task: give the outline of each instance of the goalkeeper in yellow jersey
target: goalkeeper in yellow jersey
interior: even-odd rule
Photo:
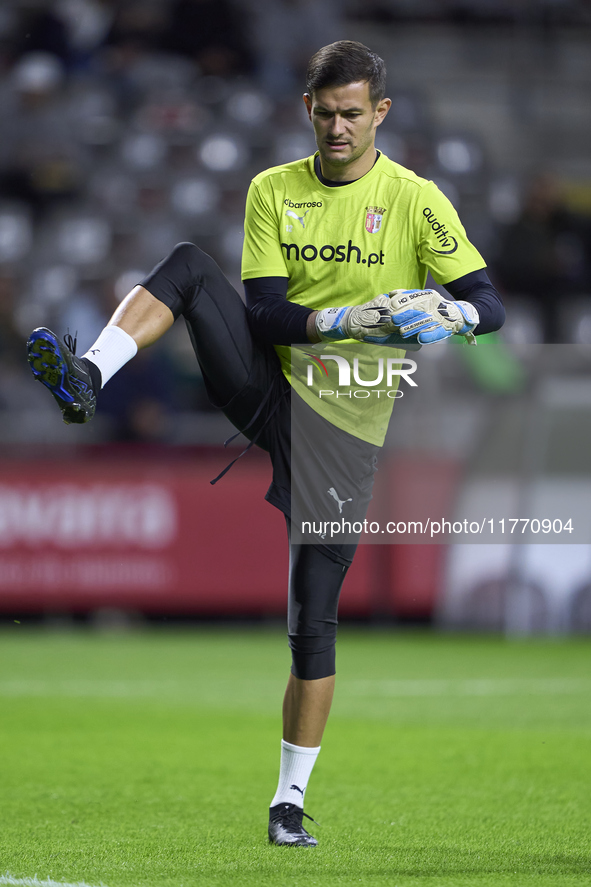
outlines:
[[[80,358],[50,330],[35,329],[27,344],[33,374],[53,393],[67,423],[91,420],[101,387],[139,350],[158,340],[180,315],[185,319],[211,400],[249,440],[270,453],[274,478],[266,498],[285,514],[290,534],[292,487],[291,465],[292,409],[326,443],[327,453],[344,453],[318,487],[335,514],[349,507],[362,516],[370,499],[376,454],[383,441],[393,401],[379,400],[369,422],[360,422],[355,400],[333,402],[316,397],[314,389],[291,377],[290,346],[326,342],[330,349],[348,340],[403,350],[410,343],[432,347],[452,334],[472,338],[500,327],[505,317],[501,302],[485,271],[485,262],[468,239],[454,209],[436,186],[388,159],[375,149],[375,134],[392,104],[385,94],[385,63],[360,43],[341,41],[321,48],[309,62],[304,99],[319,149],[314,156],[262,172],[253,180],[247,197],[242,275],[246,294],[246,306],[212,259],[193,244],[181,243],[130,292],[92,347]],[[292,664],[284,700],[279,783],[269,809],[269,841],[279,845],[315,846],[318,842],[303,826],[305,794],[330,709],[335,681],[335,647],[338,597],[355,549],[354,544],[328,544],[319,537],[315,544],[290,544],[288,627]],[[424,289],[428,271],[449,292],[449,299]]]

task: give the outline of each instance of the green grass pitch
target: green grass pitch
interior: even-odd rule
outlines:
[[[431,887],[591,885],[591,677],[589,640],[526,640],[342,629],[338,647],[339,678],[333,712],[306,798],[306,808],[322,825],[309,828],[320,840],[319,848],[271,848],[266,841],[267,807],[275,789],[279,755],[280,703],[289,664],[283,631],[267,629],[148,630],[124,635],[82,631],[52,633],[15,624],[0,632],[0,884],[26,884],[28,878],[113,887],[192,887],[196,885],[265,885],[276,887],[331,887],[335,885],[427,885]]]

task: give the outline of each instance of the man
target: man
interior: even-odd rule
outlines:
[[[468,240],[453,208],[436,187],[375,152],[375,136],[392,103],[385,96],[385,63],[361,43],[342,41],[320,49],[309,63],[304,100],[315,131],[318,155],[266,171],[254,178],[247,197],[243,270],[247,308],[211,259],[192,244],[180,244],[126,298],[92,348],[80,360],[49,330],[35,330],[28,343],[32,372],[53,392],[67,422],[85,422],[94,414],[96,392],[138,350],[156,341],[183,314],[212,400],[246,436],[270,453],[274,477],[266,498],[285,513],[290,531],[291,499],[290,453],[292,405],[294,422],[321,428],[320,436],[345,456],[331,465],[352,492],[333,484],[330,502],[336,507],[353,500],[359,516],[370,499],[375,454],[383,440],[392,402],[382,402],[372,421],[361,428],[351,401],[345,410],[322,403],[291,376],[289,345],[328,342],[332,348],[352,338],[381,347],[409,342],[431,343],[457,333],[468,337],[498,328],[503,320],[503,308],[484,270],[485,263]],[[340,590],[355,549],[353,544],[328,545],[319,539],[317,544],[291,544],[288,619],[292,664],[283,706],[283,731],[279,785],[270,807],[269,838],[272,843],[314,847],[318,843],[302,826],[304,796],[330,709],[334,689],[337,607]],[[421,291],[429,268],[459,301],[446,300],[431,292],[405,295],[377,296],[395,289]]]

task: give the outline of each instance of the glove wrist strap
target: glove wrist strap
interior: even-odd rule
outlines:
[[[322,341],[337,341],[346,339],[350,337],[346,330],[346,321],[351,309],[350,307],[341,307],[324,309],[318,312],[315,322],[316,326],[316,332]]]

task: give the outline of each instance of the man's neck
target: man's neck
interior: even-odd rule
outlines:
[[[368,172],[372,169],[377,159],[378,153],[374,146],[353,163],[344,165],[336,164],[331,164],[324,158],[320,157],[320,162],[322,174],[327,180],[338,182],[353,182],[364,176]]]
[[[324,184],[336,186],[350,184],[368,173],[372,169],[381,153],[375,149],[371,155],[372,160],[370,165],[366,164],[363,173],[356,175],[357,170],[349,167],[333,169],[333,167],[323,163],[321,155],[317,156],[315,164],[315,170],[320,180]]]

